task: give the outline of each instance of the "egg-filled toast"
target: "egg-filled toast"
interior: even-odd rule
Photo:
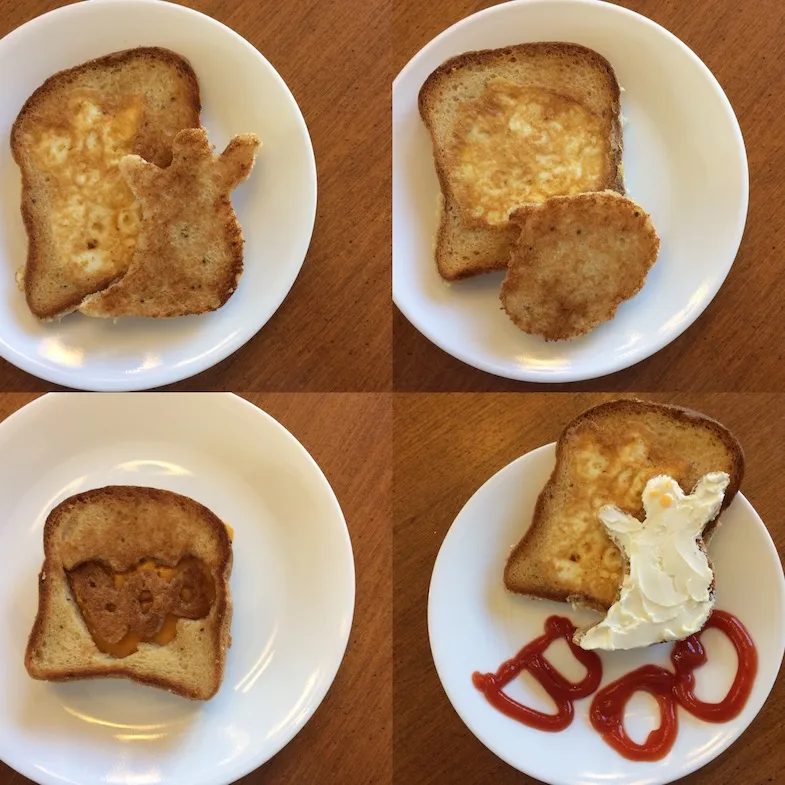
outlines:
[[[642,521],[643,513],[642,495],[648,481],[659,474],[673,478],[685,493],[690,493],[700,478],[712,472],[724,472],[730,477],[720,511],[731,503],[740,486],[744,469],[744,455],[739,442],[724,426],[706,416],[684,408],[633,399],[621,399],[600,404],[579,415],[567,425],[557,442],[555,467],[539,498],[528,530],[508,558],[504,572],[505,585],[511,592],[607,610],[615,601],[626,570],[622,556],[600,520],[599,510],[609,504]],[[716,526],[718,516],[702,532],[707,543]]]
[[[85,297],[108,286],[128,270],[139,229],[140,207],[117,166],[124,155],[135,154],[163,168],[171,162],[173,137],[182,129],[200,126],[200,91],[195,73],[184,57],[161,48],[137,48],[105,56],[51,76],[31,96],[20,111],[11,131],[11,149],[22,175],[22,214],[28,237],[28,250],[25,268],[20,277],[30,311],[41,320],[51,320],[78,309]]]
[[[431,135],[436,168],[444,200],[444,213],[437,243],[436,259],[440,275],[451,280],[506,267],[509,254],[509,238],[517,235],[510,230],[509,215],[514,209],[542,203],[552,196],[607,190],[623,193],[620,91],[613,69],[605,59],[594,51],[572,43],[542,42],[462,54],[444,63],[428,77],[419,94],[419,111]],[[491,248],[483,238],[490,231],[497,242]]]
[[[187,698],[207,700],[217,692],[222,681],[230,633],[232,606],[229,584],[232,561],[231,530],[208,509],[189,498],[165,490],[130,486],[108,486],[69,497],[50,512],[44,527],[44,562],[39,578],[39,606],[24,658],[27,671],[34,679],[61,681],[101,677],[120,677],[167,690]]]

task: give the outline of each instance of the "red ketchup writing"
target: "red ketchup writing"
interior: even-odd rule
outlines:
[[[569,726],[574,716],[573,701],[590,696],[599,686],[602,676],[602,664],[599,656],[594,651],[585,651],[571,641],[577,628],[566,617],[551,616],[546,621],[544,634],[527,645],[513,658],[503,663],[494,675],[475,672],[472,677],[473,683],[493,706],[510,717],[537,729],[551,732],[560,731]],[[539,682],[557,705],[557,714],[546,714],[522,705],[504,693],[503,688],[519,675],[523,670],[529,671]],[[575,658],[586,667],[588,672],[584,679],[574,684],[566,680],[544,656],[545,651],[557,638],[565,638]]]
[[[757,652],[753,641],[742,623],[728,612],[714,610],[702,631],[676,643],[670,653],[675,673],[650,664],[636,670],[603,688],[593,699],[590,711],[590,719],[593,726],[613,748],[625,757],[634,760],[658,760],[665,756],[674,744],[678,731],[677,704],[703,721],[718,723],[725,722],[737,716],[742,710],[750,694],[757,672]],[[701,640],[702,633],[711,628],[718,629],[726,635],[736,650],[738,660],[737,671],[732,684],[724,699],[716,703],[707,703],[698,699],[694,692],[694,669],[706,663],[707,657]],[[644,744],[636,744],[626,734],[623,723],[625,705],[635,691],[646,690],[656,698],[660,707],[661,721],[660,727],[651,732]]]
[[[623,756],[632,760],[651,761],[663,758],[674,744],[678,731],[677,705],[682,707],[700,719],[716,723],[728,721],[740,713],[749,697],[757,672],[757,654],[754,643],[742,623],[728,612],[714,610],[702,631],[674,645],[671,657],[675,672],[653,665],[643,666],[606,686],[595,695],[590,710],[590,722],[607,743]],[[544,634],[527,645],[513,658],[502,664],[495,674],[473,673],[473,683],[494,707],[516,720],[540,730],[559,731],[569,726],[574,716],[573,701],[592,695],[602,679],[601,660],[595,652],[583,650],[572,642],[575,627],[567,618],[552,616],[547,619]],[[701,639],[703,632],[711,628],[718,629],[726,635],[735,648],[738,660],[737,671],[727,695],[716,704],[699,700],[694,692],[694,670],[707,662],[707,657]],[[649,692],[658,702],[661,716],[660,726],[652,731],[643,745],[633,742],[625,732],[623,723],[626,703],[634,693],[641,690]],[[504,693],[502,689],[524,670],[531,672],[557,704],[556,715],[545,714],[522,705]],[[586,677],[576,684],[568,682],[543,655],[552,641],[564,636],[574,655],[588,670]]]

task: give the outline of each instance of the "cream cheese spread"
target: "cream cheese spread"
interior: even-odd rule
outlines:
[[[600,508],[599,517],[613,539],[624,553],[630,565],[619,595],[603,620],[575,638],[583,649],[619,650],[636,648],[667,641],[681,640],[701,630],[714,606],[714,575],[701,541],[704,527],[717,516],[730,478],[725,472],[713,472],[702,477],[691,494],[685,495],[676,481],[662,474],[649,480],[643,492],[644,523],[613,506]]]

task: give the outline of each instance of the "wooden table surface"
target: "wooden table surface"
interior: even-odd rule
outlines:
[[[391,504],[391,396],[387,394],[289,394],[271,393],[244,396],[277,419],[297,437],[321,467],[337,495],[347,521],[354,551],[357,584],[354,622],[347,652],[335,681],[321,706],[300,733],[267,764],[240,781],[244,785],[299,785],[303,783],[387,785],[392,777],[391,745],[392,741],[391,623],[392,613],[390,508]],[[34,397],[33,395],[0,393],[0,421]],[[30,782],[0,763],[0,785],[22,785]]]
[[[592,382],[563,386],[557,389],[609,390],[776,391],[785,389],[785,362],[780,326],[785,315],[781,268],[783,255],[781,237],[785,229],[785,206],[781,194],[781,171],[785,163],[785,93],[780,89],[785,51],[785,5],[778,0],[739,2],[732,0],[625,0],[617,3],[652,18],[684,41],[710,68],[726,92],[740,122],[746,146],[750,172],[750,208],[742,246],[726,282],[704,313],[681,337],[649,359],[629,369]],[[539,389],[543,387],[497,378],[455,360],[422,337],[397,310],[394,317],[395,390],[469,391]],[[497,3],[486,0],[446,0],[436,3],[423,3],[418,0],[396,0],[394,8],[393,73],[397,73],[417,51],[442,30],[468,15]]]
[[[338,0],[328,3],[310,0],[188,0],[182,3],[205,13],[234,29],[264,54],[288,84],[301,109],[312,138],[318,171],[318,205],[313,239],[301,273],[280,309],[255,338],[216,367],[171,388],[184,390],[325,391],[387,390],[391,380],[390,201],[389,0]],[[0,37],[39,14],[67,3],[57,0],[0,0]],[[55,388],[0,360],[0,390],[47,390]]]
[[[396,782],[440,785],[444,783],[514,785],[537,782],[513,770],[477,741],[451,707],[437,677],[429,649],[426,616],[428,588],[434,561],[448,528],[466,501],[488,478],[517,457],[556,438],[564,424],[585,408],[613,396],[593,394],[432,394],[395,395],[394,490],[394,748]],[[785,524],[782,517],[783,493],[779,478],[785,475],[785,396],[768,394],[677,394],[641,396],[688,406],[718,418],[737,435],[746,453],[746,469],[742,490],[767,525],[780,554],[785,553]],[[782,721],[785,698],[785,679],[780,678],[761,713],[742,737],[714,762],[682,781],[694,785],[760,785],[783,782],[781,773],[785,764],[785,738]]]

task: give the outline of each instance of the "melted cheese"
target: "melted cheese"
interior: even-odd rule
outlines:
[[[178,618],[172,615],[167,615],[161,628],[150,640],[146,641],[137,633],[129,630],[121,640],[113,644],[102,639],[91,630],[91,634],[96,645],[100,651],[116,658],[124,658],[136,652],[140,644],[144,642],[152,643],[162,646],[171,642],[176,636]]]
[[[167,614],[159,631],[151,638],[145,638],[133,630],[128,630],[124,636],[116,643],[112,643],[101,637],[96,628],[91,622],[88,614],[83,613],[83,618],[90,634],[97,647],[100,651],[116,658],[124,658],[136,652],[141,643],[152,643],[162,646],[168,644],[176,637],[178,617],[172,614]],[[182,563],[175,567],[168,567],[157,563],[151,559],[145,559],[130,570],[113,574],[113,581],[116,589],[120,589],[132,575],[145,570],[155,571],[164,580],[171,581],[182,569]],[[81,608],[82,602],[81,598],[77,596],[77,601]]]
[[[574,100],[542,88],[524,87],[498,77],[491,81],[478,99],[461,103],[457,110],[453,137],[445,152],[447,173],[454,199],[465,214],[478,223],[494,226],[506,223],[512,209],[525,203],[542,203],[551,196],[572,194],[599,189],[607,175],[606,149],[604,144],[602,119]]]
[[[56,125],[40,128],[31,146],[37,168],[46,179],[50,208],[52,240],[59,253],[60,262],[79,278],[80,273],[88,277],[122,274],[129,265],[141,218],[140,207],[119,171],[118,164],[124,155],[133,152],[133,144],[143,119],[144,97],[133,95],[108,103],[95,91],[79,90],[70,97],[68,107]]]

